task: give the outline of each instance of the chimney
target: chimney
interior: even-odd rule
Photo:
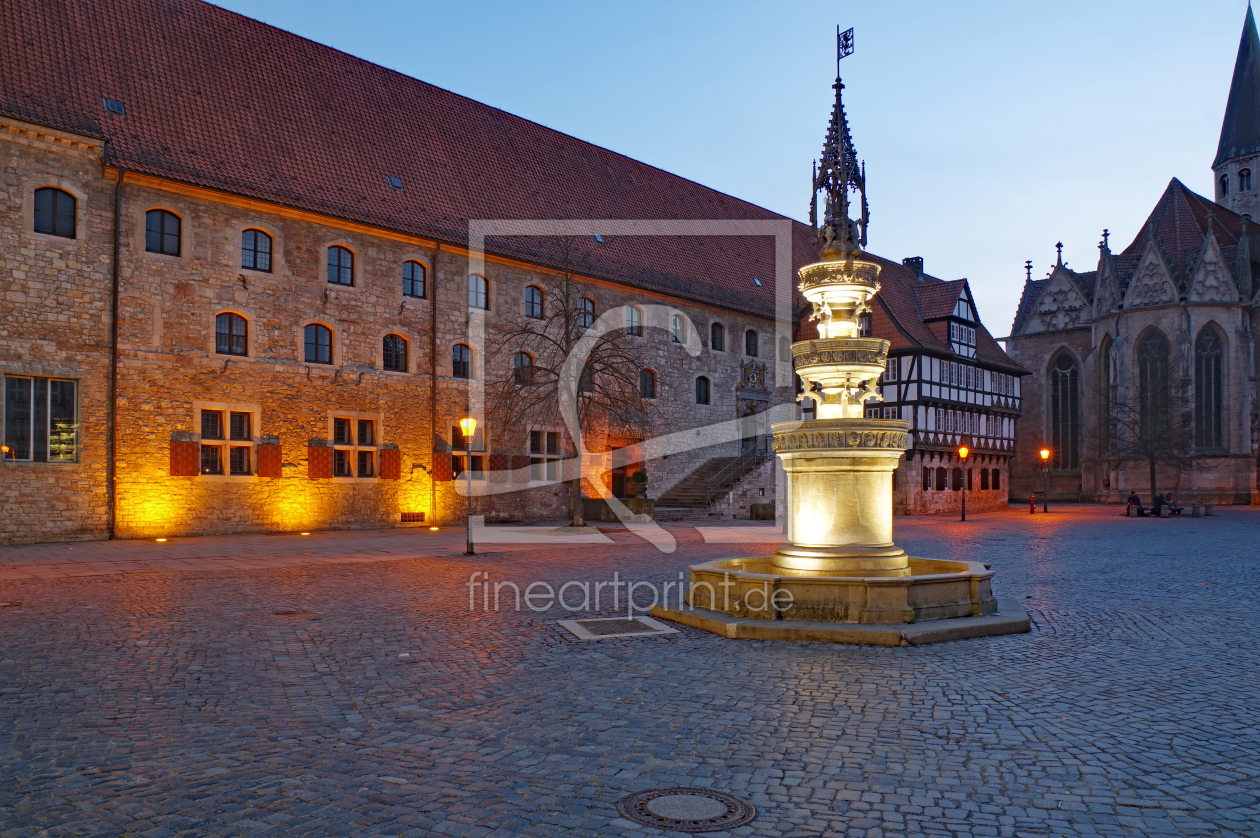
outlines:
[[[923,257],[908,257],[903,259],[903,265],[916,272],[917,281],[921,283],[924,281],[924,272]]]

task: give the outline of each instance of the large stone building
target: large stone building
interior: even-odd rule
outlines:
[[[1197,195],[1174,178],[1130,245],[1114,253],[1104,230],[1097,268],[1087,272],[1074,272],[1059,260],[1045,279],[1027,278],[1007,346],[1010,356],[1034,373],[1025,383],[1025,418],[1017,438],[1012,494],[1022,498],[1047,486],[1051,499],[1119,501],[1135,490],[1148,502],[1153,492],[1172,492],[1179,500],[1245,504],[1257,501],[1257,402],[1254,334],[1260,279],[1260,181],[1251,181],[1260,159],[1260,45],[1252,12],[1248,8],[1215,161],[1215,200]],[[1038,450],[1050,450],[1049,466],[1043,473]]]
[[[495,520],[562,517],[573,452],[554,415],[499,426],[485,411],[487,388],[511,374],[520,354],[490,351],[493,340],[555,304],[540,292],[574,265],[559,252],[580,238],[581,326],[605,312],[623,312],[651,425],[632,434],[608,426],[588,439],[582,467],[588,496],[624,492],[627,473],[644,465],[651,495],[666,497],[720,458],[763,447],[768,421],[798,415],[788,347],[801,308],[790,270],[812,259],[811,228],[724,194],[198,0],[123,0],[56,5],[35,0],[0,3],[0,133],[4,318],[0,323],[0,373],[4,377],[0,542],[433,524],[461,519],[466,505],[451,479],[466,465],[477,483],[500,491],[477,499],[475,511]],[[940,299],[962,289],[891,263],[884,284],[891,307],[875,312],[872,329],[930,341],[937,361],[951,356]],[[748,509],[735,496],[774,500],[774,473],[755,456],[743,458],[744,479],[727,469],[726,509]],[[483,222],[575,218],[565,235],[510,235]],[[924,414],[924,445],[953,445],[958,435]],[[468,412],[481,418],[483,432],[465,442],[455,425]],[[986,332],[979,340],[982,362],[1018,371],[989,350]],[[926,293],[932,301],[924,318],[911,314]]]

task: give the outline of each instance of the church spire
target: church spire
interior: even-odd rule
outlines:
[[[1228,160],[1253,154],[1260,153],[1260,41],[1250,4],[1247,10],[1232,79],[1216,157],[1213,165],[1214,170]]]
[[[842,100],[843,85],[839,73],[839,60],[852,52],[853,32],[838,33],[837,76],[834,86],[835,100],[821,158],[815,165],[811,203],[811,222],[814,228],[814,243],[824,257],[856,259],[867,242],[867,228],[869,213],[865,193],[865,171],[858,159],[849,130]],[[850,218],[851,190],[860,195],[859,219]],[[820,191],[824,194],[825,203],[821,223],[818,218],[817,201]]]

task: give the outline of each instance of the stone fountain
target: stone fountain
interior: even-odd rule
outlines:
[[[725,559],[691,567],[690,608],[655,608],[656,615],[735,637],[823,640],[894,645],[1028,630],[1027,615],[1012,602],[1001,617],[990,585],[994,572],[982,563],[942,561],[910,557],[892,541],[892,474],[908,445],[908,421],[864,417],[868,403],[880,400],[875,383],[886,367],[889,341],[860,335],[860,324],[880,288],[878,263],[863,259],[868,215],[863,170],[858,166],[841,101],[842,84],[837,78],[835,103],[822,158],[815,170],[811,215],[820,259],[800,269],[800,291],[811,306],[819,338],[792,344],[793,361],[807,397],[816,402],[815,419],[774,424],[774,445],[787,476],[787,542],[770,557]],[[933,620],[930,629],[887,631],[889,624],[920,624]],[[849,218],[850,191],[861,196],[859,219]],[[826,195],[824,218],[818,223],[817,194]]]

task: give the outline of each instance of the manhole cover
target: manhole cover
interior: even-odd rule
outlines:
[[[698,833],[728,830],[747,824],[755,818],[756,811],[753,805],[723,792],[698,788],[677,787],[653,789],[634,793],[619,800],[616,805],[618,813],[627,819],[663,830],[671,830],[689,833]]]
[[[578,620],[559,620],[559,624],[581,640],[593,640],[637,636],[646,636],[679,633],[676,629],[649,617],[639,616],[631,618],[598,618]]]

